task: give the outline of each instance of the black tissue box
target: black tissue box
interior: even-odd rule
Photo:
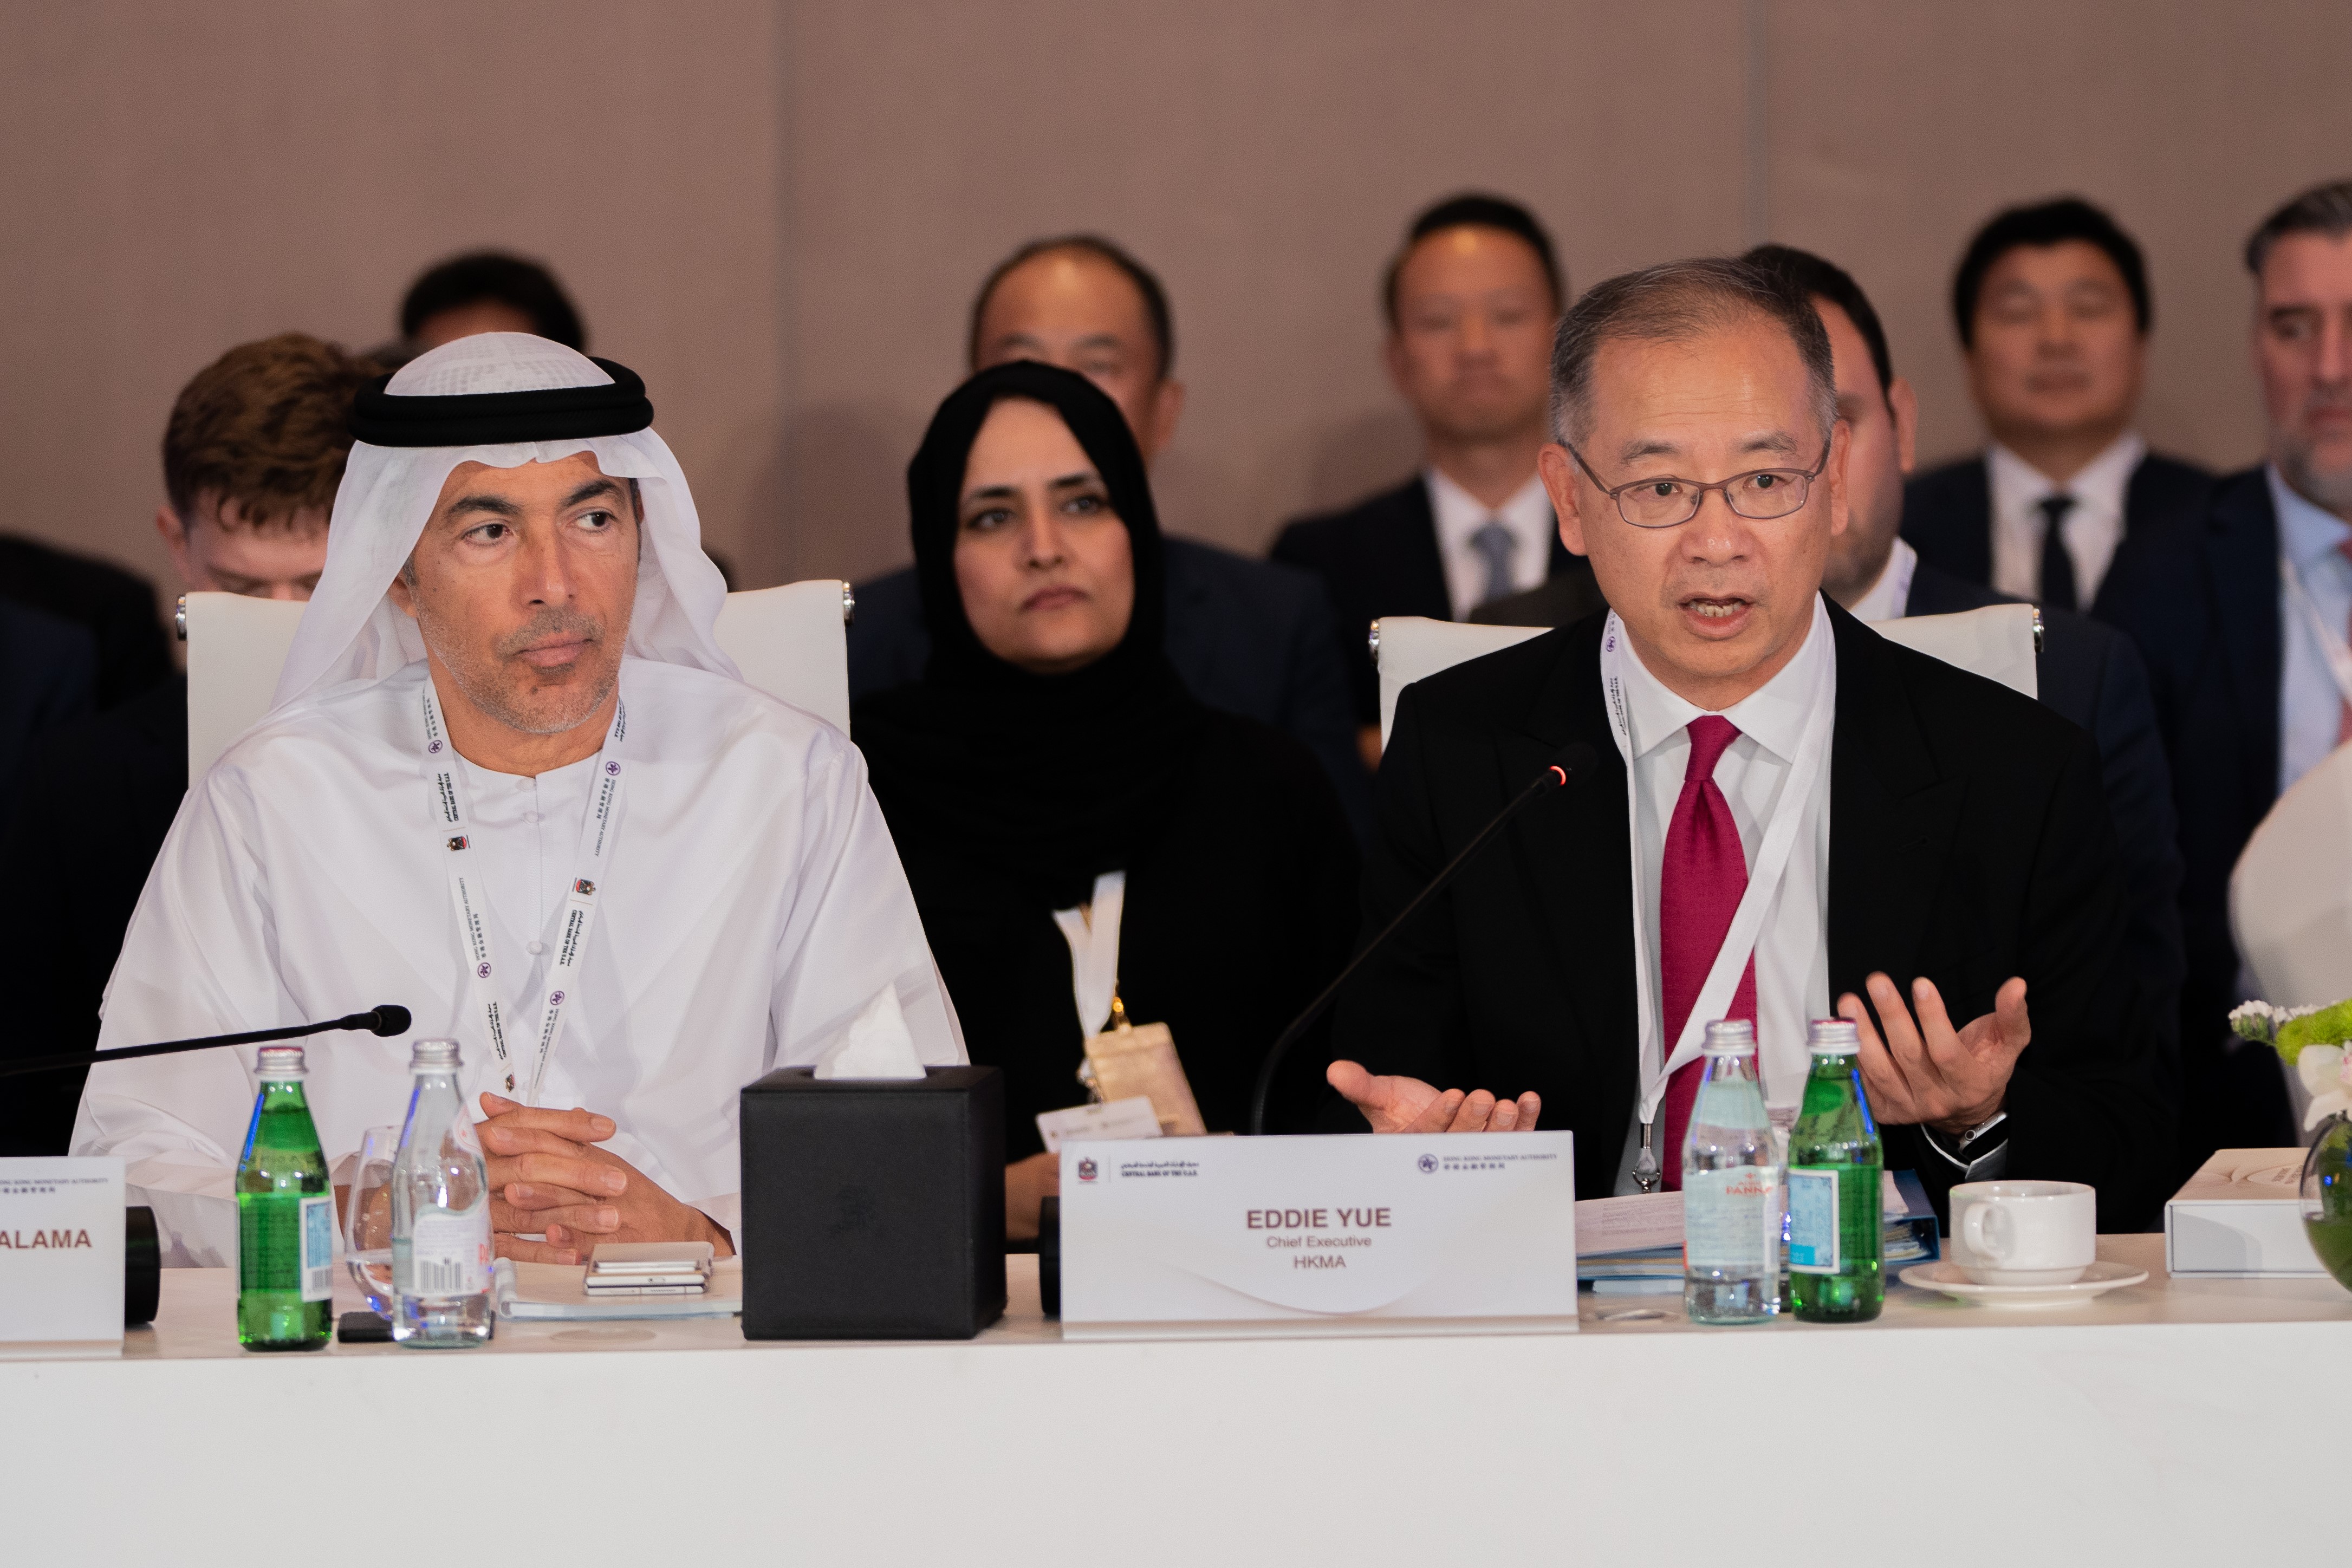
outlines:
[[[1003,1083],[994,1067],[929,1068],[923,1080],[816,1080],[810,1067],[779,1069],[740,1091],[743,1333],[750,1339],[970,1339],[1002,1315],[1005,1303]]]

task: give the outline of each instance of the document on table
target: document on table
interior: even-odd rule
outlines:
[[[707,1290],[672,1296],[625,1295],[608,1299],[592,1298],[585,1286],[586,1268],[499,1260],[495,1266],[494,1291],[499,1317],[519,1321],[618,1321],[737,1316],[742,1312],[740,1260],[732,1258],[714,1263]]]

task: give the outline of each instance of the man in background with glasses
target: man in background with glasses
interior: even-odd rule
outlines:
[[[1565,746],[1583,742],[1598,758],[1589,781],[1538,803],[1411,926],[1340,1005],[1332,1082],[1377,1130],[1507,1130],[1536,1122],[1574,1129],[1581,1197],[1676,1186],[1701,1025],[1718,1017],[1755,1020],[1768,1104],[1792,1115],[1805,1074],[1805,1022],[1836,1010],[1862,1025],[1864,1076],[1895,1168],[1916,1168],[1938,1203],[1954,1182],[2000,1176],[2083,1180],[2097,1186],[2104,1228],[2137,1228],[2167,1191],[2170,1064],[2158,1008],[2125,953],[2126,902],[2094,746],[2079,728],[2005,687],[1883,641],[1822,594],[1832,538],[1848,525],[1847,451],[1830,342],[1810,299],[1769,272],[1727,258],[1656,267],[1597,286],[1564,319],[1552,353],[1552,434],[1541,467],[1567,548],[1589,558],[1610,611],[1406,688],[1380,779],[1381,838],[1367,866],[1368,930],[1381,926]]]

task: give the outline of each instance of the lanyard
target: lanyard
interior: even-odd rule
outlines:
[[[1699,1057],[1706,1022],[1721,1017],[1728,1007],[1785,873],[1798,832],[1807,820],[1811,797],[1830,743],[1835,703],[1834,647],[1822,642],[1805,727],[1789,775],[1778,796],[1745,891],[1693,1009],[1670,1052],[1664,1048],[1660,1007],[1648,954],[1639,851],[1630,857],[1642,1087],[1638,1116],[1645,1130],[1653,1123],[1671,1073]],[[1612,728],[1626,768],[1629,844],[1640,844],[1636,782],[1625,678],[1630,652],[1622,622],[1612,611],[1604,630],[1601,652],[1601,672]],[[1809,637],[1828,639],[1834,635],[1818,597]]]
[[[1105,1029],[1116,995],[1125,883],[1124,870],[1099,874],[1094,884],[1090,907],[1054,911],[1054,918],[1071,949],[1074,996],[1082,1035],[1091,1037]]]
[[[422,690],[424,743],[420,759],[434,801],[433,840],[446,872],[454,911],[467,950],[468,989],[473,1006],[485,1022],[496,1068],[509,1095],[517,1092],[517,1068],[496,983],[499,961],[494,955],[487,883],[467,829],[464,782],[429,674]],[[551,961],[524,1103],[535,1103],[547,1064],[560,1038],[575,973],[594,924],[599,886],[616,831],[623,779],[626,705],[616,701],[614,725],[597,756],[593,794],[582,827],[562,930]]]
[[[2352,648],[2347,648],[2344,633],[2328,623],[2304,585],[2299,572],[2284,552],[2280,552],[2279,564],[2282,586],[2288,599],[2298,607],[2318,643],[2330,675],[2343,701],[2352,705]]]

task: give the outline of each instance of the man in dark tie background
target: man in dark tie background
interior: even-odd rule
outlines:
[[[1250,559],[1198,540],[1163,535],[1166,585],[1165,652],[1193,695],[1204,705],[1281,729],[1307,747],[1324,766],[1360,838],[1370,831],[1370,783],[1355,744],[1348,689],[1332,611],[1319,583],[1307,572]],[[1186,389],[1173,375],[1173,314],[1160,278],[1123,249],[1097,235],[1069,235],[1026,244],[992,271],[974,300],[967,351],[971,370],[1028,358],[1087,375],[1120,406],[1148,464],[1173,439]],[[856,586],[856,612],[848,632],[848,675],[853,701],[920,679],[930,650],[912,567]]]
[[[1805,1020],[1836,1006],[1863,1027],[1862,1071],[1895,1167],[1916,1168],[1939,1204],[1954,1181],[1999,1175],[2083,1180],[2098,1187],[2102,1228],[2136,1228],[2169,1190],[2171,1061],[2158,1008],[2127,956],[2126,897],[2092,743],[2076,727],[2005,688],[1881,639],[1820,592],[1832,545],[1847,522],[1848,442],[1822,319],[1804,296],[1743,261],[1710,260],[1657,267],[1597,286],[1567,316],[1553,360],[1555,438],[1542,469],[1567,539],[1589,557],[1612,611],[1412,685],[1402,694],[1379,783],[1381,837],[1366,868],[1367,929],[1380,928],[1565,745],[1589,745],[1597,759],[1589,782],[1538,801],[1427,908],[1340,1002],[1331,1082],[1379,1130],[1506,1130],[1544,1118],[1576,1131],[1580,1195],[1630,1190],[1644,1144],[1673,1171],[1675,1110],[1686,1103],[1699,1022],[1725,1016],[1756,1019],[1768,1103],[1792,1111],[1802,1085]],[[1729,941],[1735,910],[1747,922],[1751,874],[1758,908],[1746,952]]]
[[[2210,478],[2201,468],[2150,452],[2131,425],[2144,377],[2153,306],[2140,248],[2106,214],[2079,199],[2067,198],[2003,211],[1976,235],[1955,274],[1952,305],[1973,397],[1992,440],[1983,453],[1922,474],[1909,483],[1902,532],[1927,565],[1960,580],[2052,608],[2093,611],[2117,546],[2125,537],[2200,507]]]
[[[2187,1081],[2181,1163],[2189,1167],[2216,1147],[2271,1146],[2294,1141],[2284,1087],[2268,1050],[2237,1050],[2225,1024],[2227,1009],[2257,992],[2241,967],[2228,919],[2229,878],[2247,841],[2276,799],[2352,734],[2352,695],[2333,674],[2352,615],[2352,181],[2315,186],[2273,213],[2248,239],[2243,257],[2255,284],[2252,350],[2266,408],[2268,463],[2218,481],[2207,510],[2151,537],[2134,536],[2118,554],[2100,611],[2136,639],[2147,661],[2174,779],[2185,869],[2181,911],[2189,955],[2181,1021]]]
[[[1864,622],[1964,612],[2013,600],[1928,566],[1896,532],[1904,519],[1904,483],[1916,450],[1916,399],[1906,381],[1895,375],[1882,323],[1866,295],[1843,268],[1793,246],[1764,246],[1745,256],[1811,299],[1830,337],[1837,377],[1840,413],[1851,433],[1847,470],[1848,527],[1831,541],[1824,591]],[[2143,662],[2128,636],[2088,616],[2046,607],[2037,667],[2039,701],[2091,734],[2100,751],[2102,779],[2129,894],[2128,948],[2168,1018],[2182,980],[2183,944],[2177,902],[2182,876],[2169,772]]]
[[[1272,558],[1318,572],[1339,612],[1339,645],[1351,673],[1355,717],[1368,766],[1379,760],[1379,683],[1366,645],[1370,622],[1387,614],[1463,621],[1479,605],[1557,580],[1586,611],[1600,603],[1589,566],[1558,543],[1552,509],[1537,472],[1537,455],[1546,439],[1547,368],[1552,329],[1567,300],[1550,238],[1524,206],[1489,195],[1462,195],[1439,204],[1417,217],[1386,277],[1384,296],[1389,329],[1383,357],[1391,377],[1422,424],[1427,459],[1421,474],[1343,512],[1293,521],[1277,538]]]

